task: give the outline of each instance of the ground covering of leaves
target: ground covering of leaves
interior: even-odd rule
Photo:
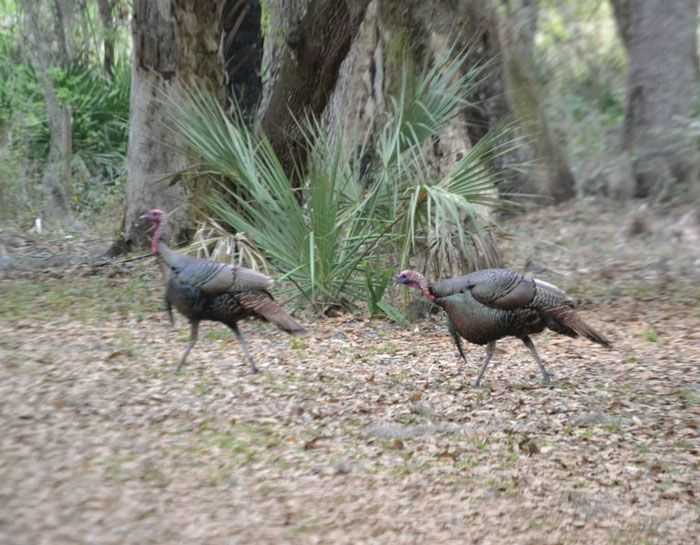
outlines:
[[[185,371],[177,376],[173,369],[188,336],[182,318],[172,330],[160,308],[160,292],[152,261],[127,270],[85,268],[67,276],[44,274],[0,282],[0,543],[69,544],[417,543],[544,544],[603,543],[637,545],[694,543],[700,531],[700,311],[691,286],[666,284],[663,294],[653,293],[648,284],[625,284],[619,292],[597,291],[582,305],[582,314],[616,343],[612,350],[546,333],[534,339],[555,380],[550,388],[541,385],[538,369],[518,340],[501,342],[482,389],[471,387],[484,351],[470,346],[465,371],[438,314],[407,329],[384,321],[348,315],[309,321],[309,336],[293,339],[266,325],[242,325],[263,372],[251,376],[234,339],[221,325],[205,324]]]

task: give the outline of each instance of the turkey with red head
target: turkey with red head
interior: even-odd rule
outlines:
[[[231,329],[238,340],[253,372],[259,372],[237,323],[247,317],[271,322],[284,331],[293,334],[304,333],[304,328],[291,317],[286,310],[276,303],[268,290],[273,281],[267,276],[251,269],[188,256],[172,251],[162,239],[166,214],[160,209],[151,209],[140,217],[153,226],[151,252],[158,257],[165,272],[166,282],[165,303],[172,324],[172,306],[190,321],[190,341],[178,364],[176,372],[181,369],[198,338],[199,322],[207,320],[223,323]]]
[[[425,298],[444,309],[448,317],[448,327],[462,358],[466,361],[461,342],[461,338],[478,345],[486,345],[486,357],[475,383],[478,387],[494,352],[496,341],[507,336],[517,337],[525,344],[538,364],[545,384],[550,382],[551,376],[544,367],[530,336],[548,329],[570,337],[582,336],[602,346],[609,347],[611,343],[582,320],[574,310],[575,302],[562,290],[542,280],[529,278],[519,273],[506,269],[483,269],[467,275],[429,283],[419,272],[409,270],[401,272],[396,278],[397,283],[419,290]]]

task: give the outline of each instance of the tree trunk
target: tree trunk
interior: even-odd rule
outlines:
[[[42,189],[45,196],[43,210],[44,219],[48,225],[67,227],[76,227],[70,206],[72,142],[71,117],[70,109],[60,103],[50,73],[52,67],[68,65],[69,59],[65,57],[68,51],[62,16],[54,18],[53,31],[47,30],[49,22],[41,21],[41,5],[33,1],[27,1],[24,5],[26,12],[25,23],[29,43],[28,52],[38,80],[41,85],[45,100],[50,137],[48,158],[42,177]],[[55,41],[58,45],[58,51],[51,51],[50,44]],[[59,6],[58,2],[51,7],[55,8]]]
[[[176,53],[177,71],[176,76],[178,81],[188,86],[197,86],[218,97],[223,103],[224,91],[224,74],[223,59],[220,53],[222,7],[224,0],[173,0],[176,26]]]
[[[54,31],[58,43],[59,51],[59,59],[63,68],[67,67],[68,63],[77,58],[77,44],[75,44],[74,35],[71,31],[75,28],[75,24],[77,13],[77,6],[75,0],[52,0]]]
[[[513,173],[510,190],[544,195],[552,202],[564,201],[575,195],[575,182],[563,150],[549,129],[537,83],[533,77],[532,54],[537,18],[537,1],[525,0],[510,4],[510,12],[500,12],[490,0],[483,0],[457,4],[445,0],[428,3],[418,1],[374,0],[367,9],[367,16],[360,32],[348,55],[355,65],[340,68],[344,75],[333,98],[333,113],[327,116],[339,118],[348,130],[347,123],[359,123],[361,131],[371,131],[370,121],[382,114],[387,104],[386,95],[395,95],[401,75],[402,58],[417,65],[443,56],[450,46],[471,46],[474,63],[491,61],[492,75],[482,83],[475,101],[480,101],[480,107],[471,109],[460,119],[456,119],[434,145],[431,160],[438,173],[449,170],[457,159],[492,128],[515,114],[521,122],[523,130],[531,135],[531,145],[526,145],[500,159],[498,168],[535,159],[536,168],[525,174]],[[375,13],[373,27],[368,23]]]
[[[172,2],[155,2],[148,0],[135,0],[132,28],[134,49],[133,56],[128,157],[127,201],[123,225],[123,240],[113,248],[113,252],[143,246],[147,243],[148,234],[139,218],[146,210],[156,207],[171,213],[170,230],[174,241],[182,239],[191,224],[191,193],[178,181],[173,183],[173,177],[188,165],[179,137],[163,123],[167,108],[163,98],[178,90],[181,84],[203,88],[221,98],[223,94],[223,67],[219,54],[221,0],[176,0]]]
[[[501,52],[503,73],[508,104],[534,145],[535,167],[529,177],[525,190],[548,198],[553,203],[560,203],[575,197],[575,179],[570,169],[564,151],[551,132],[541,98],[541,89],[533,74],[535,70],[532,56],[537,18],[537,0],[521,0],[519,5],[510,3],[508,8],[497,15],[498,37]]]
[[[635,186],[635,196],[640,198],[651,197],[662,199],[687,196],[698,182],[698,158],[697,149],[687,136],[687,129],[693,111],[698,83],[697,28],[698,0],[612,0],[617,25],[628,53],[629,65],[623,145],[631,160]]]
[[[362,21],[369,0],[356,0],[352,2],[340,2],[336,0],[311,0],[305,15],[297,25],[293,25],[285,37],[286,45],[280,66],[280,70],[267,108],[262,118],[262,126],[285,171],[295,179],[294,174],[296,167],[304,167],[307,152],[304,137],[299,131],[298,122],[310,115],[320,117],[324,111],[337,81],[339,68],[349,49]]]
[[[115,0],[98,0],[98,5],[99,13],[103,29],[103,68],[110,80],[113,76],[115,48],[115,27],[113,13]]]
[[[258,110],[258,119],[261,120],[268,110],[272,94],[276,84],[287,47],[285,39],[290,30],[303,18],[310,0],[264,0],[267,15],[262,29],[264,37],[262,65],[265,71],[261,78],[263,87],[261,100]]]
[[[71,195],[70,187],[71,173],[72,143],[72,122],[70,108],[60,105],[53,89],[46,88],[44,93],[46,100],[50,134],[50,144],[48,160],[42,178],[42,185],[45,196],[45,219],[50,223],[59,224],[65,227],[75,227],[73,216],[70,205]]]
[[[367,7],[364,19],[347,55],[340,68],[338,80],[323,118],[330,126],[333,134],[345,142],[355,141],[354,136],[359,135],[369,140],[367,156],[360,159],[368,165],[373,160],[371,143],[401,89],[402,72],[406,69],[409,73],[444,56],[457,39],[458,47],[468,42],[473,36],[467,34],[463,9],[445,1],[427,3],[419,0],[372,0]],[[426,144],[425,157],[436,179],[448,173],[471,147],[474,141],[471,137],[466,113],[456,117],[434,141]],[[431,241],[427,241],[419,259],[426,263],[425,270],[432,276],[448,276],[465,271],[464,262],[455,259],[451,270],[441,269],[446,263],[431,256]],[[491,254],[477,266],[493,266],[499,257]],[[493,249],[493,241],[484,241],[484,248]],[[480,124],[477,140],[486,132]],[[483,208],[480,212],[484,218],[488,216],[488,211]]]

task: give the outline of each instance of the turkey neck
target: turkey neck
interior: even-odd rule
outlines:
[[[416,272],[415,275],[416,281],[417,279],[419,289],[425,298],[431,301],[435,301],[436,297],[433,294],[430,289],[429,284],[425,277],[421,274]]]
[[[160,257],[164,261],[170,265],[172,265],[173,259],[178,255],[173,251],[172,251],[162,239],[162,223],[160,221],[153,233],[151,245],[152,254]]]
[[[159,255],[159,243],[161,243],[160,238],[161,236],[162,224],[159,220],[154,230],[152,235],[151,248],[153,255]]]

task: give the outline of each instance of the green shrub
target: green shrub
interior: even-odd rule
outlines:
[[[75,65],[64,71],[55,68],[51,73],[59,100],[71,107],[72,121],[74,186],[72,192],[75,198],[74,207],[81,212],[103,207],[122,191],[121,180],[125,172],[128,128],[130,81],[130,64],[127,59],[122,59],[114,66],[114,76],[111,80],[103,76],[101,67],[96,65]],[[11,136],[10,141],[13,149],[6,153],[18,159],[24,158],[41,163],[46,160],[49,151],[50,135],[44,97],[32,66],[21,62],[14,45],[14,36],[0,34],[0,129]],[[3,184],[2,192],[13,192],[9,177]]]
[[[299,198],[267,139],[248,128],[239,114],[230,119],[213,98],[196,90],[184,91],[182,96],[170,100],[169,122],[184,138],[199,167],[198,174],[212,174],[215,190],[207,202],[209,213],[238,232],[243,232],[267,257],[271,265],[291,283],[287,294],[300,297],[317,307],[332,304],[352,305],[355,301],[368,301],[372,311],[393,314],[395,309],[377,300],[385,293],[388,282],[387,263],[406,265],[419,240],[459,247],[464,255],[474,233],[464,233],[465,218],[477,218],[482,207],[499,203],[495,187],[500,177],[489,167],[495,158],[513,148],[505,130],[499,130],[479,141],[443,178],[435,180],[422,151],[425,140],[437,135],[464,107],[485,70],[484,66],[465,71],[466,53],[449,57],[417,75],[404,74],[400,92],[373,148],[377,159],[365,177],[358,158],[359,139],[341,142],[329,130],[313,121],[299,124],[309,149],[308,162]]]

